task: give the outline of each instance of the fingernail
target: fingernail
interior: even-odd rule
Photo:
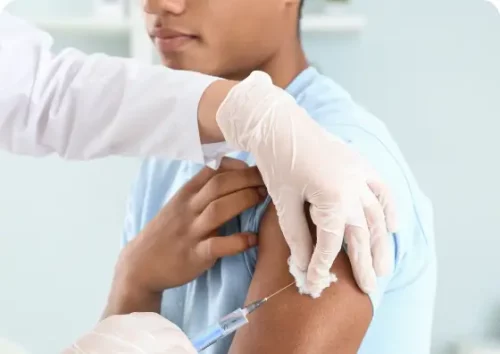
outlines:
[[[259,187],[258,190],[259,195],[264,196],[262,197],[266,197],[268,193],[267,194],[267,189],[264,187]]]

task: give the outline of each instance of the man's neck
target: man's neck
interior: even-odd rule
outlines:
[[[284,89],[303,71],[308,67],[308,63],[305,54],[299,41],[294,39],[290,44],[285,44],[269,59],[253,70],[258,70],[268,73],[271,77],[275,85]],[[234,77],[228,77],[228,79],[241,80],[247,77],[251,72],[240,74]]]

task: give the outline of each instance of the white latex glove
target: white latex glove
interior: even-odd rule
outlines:
[[[500,0],[486,0],[486,1],[491,3],[498,11],[500,14]]]
[[[63,354],[98,354],[121,353],[133,354],[136,353],[175,354],[196,354],[197,352],[190,342],[186,335],[175,325],[159,315],[155,313],[134,313],[129,315],[121,315],[109,317],[99,323],[92,332],[84,336],[69,348],[64,351]]]
[[[376,275],[383,275],[389,272],[393,265],[387,233],[395,230],[395,217],[394,206],[388,190],[360,156],[339,139],[327,132],[302,109],[288,93],[272,85],[271,78],[263,72],[254,72],[251,76],[234,87],[218,110],[217,121],[228,143],[234,148],[250,152],[254,157],[277,210],[280,225],[291,251],[289,262],[290,270],[301,292],[316,297],[337,278],[329,271],[342,246],[345,233],[348,254],[357,283],[364,292],[372,292],[376,287]],[[305,201],[309,202],[312,221],[317,227],[317,242],[314,250],[303,207]]]

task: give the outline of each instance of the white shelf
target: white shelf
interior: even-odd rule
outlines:
[[[336,15],[318,15],[310,14],[304,16],[301,22],[302,31],[307,32],[357,32],[362,30],[366,25],[366,21],[363,16],[342,14]]]
[[[77,18],[45,19],[32,19],[31,22],[44,29],[50,31],[85,32],[89,33],[112,34],[129,34],[129,31],[133,24],[127,20],[104,20],[92,18]],[[302,31],[307,32],[357,32],[363,29],[366,24],[365,18],[357,15],[322,15],[306,14],[301,21]]]

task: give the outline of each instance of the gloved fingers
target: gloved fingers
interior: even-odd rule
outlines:
[[[384,276],[390,273],[392,269],[392,260],[387,228],[383,210],[381,205],[378,200],[368,187],[365,187],[361,195],[365,220],[368,228],[371,251],[371,255],[373,259],[373,265],[375,272],[378,276]]]
[[[133,313],[133,314],[121,316],[120,321],[125,329],[120,332],[118,338],[129,344],[128,352],[135,353],[132,349],[138,350],[138,353],[163,353],[192,354],[196,353],[196,351],[185,334],[173,323],[156,313]]]
[[[250,233],[237,233],[230,236],[219,236],[211,237],[199,243],[196,250],[206,261],[213,262],[223,257],[236,255],[256,245],[257,243],[257,235]]]
[[[345,238],[347,253],[353,272],[354,277],[356,282],[362,291],[366,293],[370,293],[376,289],[376,275],[373,266],[369,238],[370,237],[367,227],[348,225],[346,228]]]
[[[371,179],[366,182],[369,188],[378,200],[383,210],[387,227],[387,232],[393,233],[397,231],[397,216],[395,202],[394,198],[391,191],[387,187],[384,183],[377,179]]]
[[[324,289],[337,279],[331,274],[330,270],[342,247],[343,239],[345,228],[345,218],[344,213],[340,206],[335,208],[319,208],[314,205],[310,206],[311,219],[317,228],[317,239],[315,248],[308,268],[306,288],[312,297],[318,297]]]
[[[178,354],[196,354],[197,352],[193,345],[185,334],[178,328],[174,329],[168,326],[158,330],[149,332],[149,335],[155,339],[153,343],[143,352],[146,353]]]
[[[486,0],[489,2],[497,9],[500,14],[500,0]]]
[[[283,198],[273,198],[277,213],[279,223],[285,239],[290,249],[291,255],[288,262],[290,272],[295,279],[297,287],[300,289],[305,285],[305,278],[309,263],[311,259],[313,244],[306,217],[304,211],[304,201],[297,195],[286,194]]]
[[[158,314],[154,313],[138,313],[130,315],[137,321],[130,324],[131,330],[126,339],[130,342],[130,348],[140,349],[140,353],[191,354],[197,353],[195,349],[185,334],[173,323],[164,318]]]
[[[69,354],[117,353],[153,353],[186,354],[196,354],[195,349],[187,337],[176,325],[155,313],[135,313],[127,315],[123,315],[111,316],[100,322],[92,332],[84,336],[63,353]]]
[[[79,339],[77,342],[73,344],[71,348],[66,349],[63,353],[66,354],[83,354],[100,353],[121,352],[140,353],[137,351],[131,351],[129,343],[127,339],[120,339],[120,337],[112,334],[107,335],[105,334],[92,332]]]

